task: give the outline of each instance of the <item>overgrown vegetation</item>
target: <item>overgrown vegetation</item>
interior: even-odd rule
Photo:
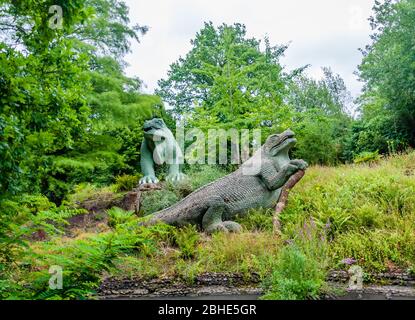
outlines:
[[[194,36],[189,53],[171,65],[166,79],[160,79],[157,96],[140,93],[141,79],[125,76],[123,56],[130,51],[131,40],[137,41],[148,31],[148,27],[131,24],[126,4],[122,0],[26,1],[0,0],[0,299],[91,299],[104,275],[149,277],[171,275],[191,280],[202,272],[238,272],[247,277],[257,272],[264,283],[265,299],[316,299],[325,288],[324,280],[327,270],[347,268],[350,263],[358,263],[367,273],[394,270],[415,270],[415,178],[415,141],[414,48],[415,4],[413,0],[376,2],[370,23],[373,28],[372,43],[364,49],[359,74],[365,84],[363,94],[355,102],[358,112],[352,112],[353,102],[342,78],[329,68],[323,68],[323,76],[319,81],[308,77],[303,72],[307,66],[289,72],[279,63],[288,46],[248,37],[246,27],[239,23],[216,26],[209,22]],[[239,219],[245,230],[239,234],[218,234],[208,237],[192,227],[179,229],[163,225],[144,227],[137,223],[146,215],[169,206],[201,186],[235,169],[235,165],[220,166],[184,165],[190,179],[175,187],[165,184],[162,190],[143,195],[139,216],[115,207],[115,203],[136,186],[141,175],[139,164],[143,121],[155,116],[162,117],[170,128],[174,129],[174,119],[180,119],[187,129],[262,129],[262,138],[290,127],[296,132],[299,141],[292,155],[314,164],[290,196],[290,201],[281,218],[283,228],[280,236],[272,234],[272,210],[254,210]],[[49,268],[53,265],[63,267],[64,287],[58,290],[49,288]],[[62,6],[64,18],[62,28],[51,28],[49,10],[52,5]],[[86,228],[72,222],[86,216],[95,221],[92,228]],[[162,100],[174,107],[166,112]],[[165,167],[158,174],[163,179]]]
[[[1,283],[2,298],[77,299],[92,298],[101,280],[107,276],[151,278],[170,275],[183,278],[192,283],[195,276],[207,272],[227,272],[240,273],[248,279],[256,272],[263,281],[266,299],[316,299],[326,290],[325,279],[328,271],[334,269],[347,270],[349,261],[362,267],[366,274],[396,270],[406,271],[414,268],[415,192],[414,168],[415,156],[413,152],[405,155],[395,156],[381,160],[375,165],[363,164],[329,168],[325,167],[311,167],[300,183],[293,189],[288,206],[281,217],[282,232],[279,237],[272,232],[272,210],[252,210],[249,215],[239,218],[245,230],[239,234],[219,233],[209,236],[199,233],[193,226],[180,229],[165,225],[146,227],[139,226],[140,217],[115,207],[107,211],[108,219],[102,222],[106,227],[97,228],[95,232],[79,230],[74,238],[61,234],[65,227],[60,221],[80,212],[76,209],[64,214],[44,197],[24,197],[21,203],[30,214],[36,214],[38,223],[28,226],[25,234],[31,234],[40,228],[47,233],[46,240],[27,243],[26,248],[11,242],[2,246],[2,274],[6,276]],[[64,273],[64,288],[60,290],[49,290],[48,283],[50,277],[49,268],[54,265],[62,266]],[[192,174],[196,180],[216,176],[210,168]],[[153,201],[158,202],[164,197],[163,193],[155,193]],[[18,235],[16,225],[9,233]]]

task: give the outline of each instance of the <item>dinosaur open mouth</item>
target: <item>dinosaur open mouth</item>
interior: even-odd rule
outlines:
[[[281,139],[279,144],[281,144],[290,139],[294,138],[294,134],[288,134],[286,135]]]
[[[288,141],[293,142],[294,142],[298,141],[294,138],[295,136],[296,135],[292,132],[288,132],[290,133],[285,134],[281,139],[278,144],[278,146],[280,146],[284,144],[284,143]]]
[[[288,132],[290,133],[285,134],[278,143],[271,148],[271,152],[274,154],[278,153],[281,150],[288,147],[291,147],[296,144],[297,140],[295,137],[295,134],[292,132]]]

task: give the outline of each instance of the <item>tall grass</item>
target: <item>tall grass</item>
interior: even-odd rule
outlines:
[[[317,298],[325,288],[324,277],[330,269],[348,269],[350,263],[358,264],[367,273],[394,270],[415,270],[415,152],[380,160],[375,164],[364,164],[335,167],[310,167],[305,176],[291,192],[288,205],[281,215],[282,231],[278,237],[272,233],[272,209],[252,209],[248,215],[237,220],[244,226],[244,232],[237,234],[218,233],[210,236],[198,232],[194,227],[179,229],[164,225],[144,227],[138,225],[138,219],[134,214],[115,208],[108,211],[108,229],[98,234],[78,232],[75,239],[57,234],[44,242],[37,242],[30,245],[30,254],[20,255],[17,263],[19,272],[14,273],[13,281],[0,282],[3,295],[13,283],[19,283],[20,288],[26,288],[25,297],[32,297],[58,299],[89,298],[104,276],[130,277],[134,276],[145,277],[176,276],[191,280],[198,274],[206,272],[225,272],[240,273],[248,277],[253,273],[259,274],[264,283],[265,299],[300,299]],[[196,173],[188,172],[190,177],[195,176],[194,185],[177,190],[170,189],[169,197],[179,199],[187,189],[193,190],[200,185],[222,176],[225,172],[208,167]],[[62,291],[52,291],[47,288],[48,269],[51,265],[63,265],[67,286]],[[79,195],[73,195],[78,201],[94,194],[94,187],[82,188]],[[162,193],[154,194],[153,204],[163,198],[168,202]],[[43,204],[38,201],[35,206],[40,208]]]

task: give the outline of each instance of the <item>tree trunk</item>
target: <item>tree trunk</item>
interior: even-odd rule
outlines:
[[[292,175],[286,183],[282,188],[281,194],[279,198],[279,200],[276,206],[275,211],[273,218],[273,225],[274,233],[279,234],[280,234],[281,230],[281,226],[279,216],[286,206],[288,201],[288,196],[291,189],[301,180],[305,173],[305,171],[303,170],[299,170],[296,174]]]

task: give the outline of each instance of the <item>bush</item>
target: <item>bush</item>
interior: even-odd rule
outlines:
[[[378,162],[381,158],[378,151],[373,151],[375,152],[363,152],[354,157],[354,162],[355,164],[366,163],[372,164]]]
[[[273,209],[252,209],[247,214],[242,217],[238,218],[238,222],[245,227],[250,231],[265,231],[269,232],[273,230]]]
[[[185,172],[191,179],[191,183],[193,190],[195,190],[226,175],[227,173],[226,171],[217,166],[205,165],[192,165],[189,170]]]
[[[173,233],[174,241],[180,250],[180,256],[185,259],[189,259],[195,257],[197,250],[197,245],[200,239],[200,236],[195,226],[186,226],[182,228],[175,229]]]
[[[314,299],[318,298],[322,291],[326,289],[325,281],[328,265],[328,253],[327,228],[322,229],[317,225],[313,219],[306,219],[301,223],[296,224],[295,238],[286,240],[287,245],[280,251],[271,274],[264,282],[266,291],[262,299],[291,300]]]
[[[117,176],[116,179],[116,190],[119,192],[125,191],[129,191],[137,187],[137,186],[139,182],[140,176],[134,175],[135,176],[129,175],[124,175],[120,176]]]
[[[107,211],[108,217],[108,224],[111,228],[115,228],[115,227],[124,223],[126,223],[131,220],[134,215],[134,212],[130,211],[125,211],[117,207],[114,207]]]
[[[283,248],[279,256],[274,269],[269,279],[265,283],[266,293],[261,299],[274,300],[294,300],[315,299],[319,297],[320,292],[325,280],[325,272],[322,270],[319,262],[303,253],[300,249],[293,245],[290,245]]]
[[[176,193],[170,190],[163,189],[165,190],[157,190],[146,192],[142,194],[140,211],[142,211],[144,215],[148,215],[168,207],[180,200]]]

